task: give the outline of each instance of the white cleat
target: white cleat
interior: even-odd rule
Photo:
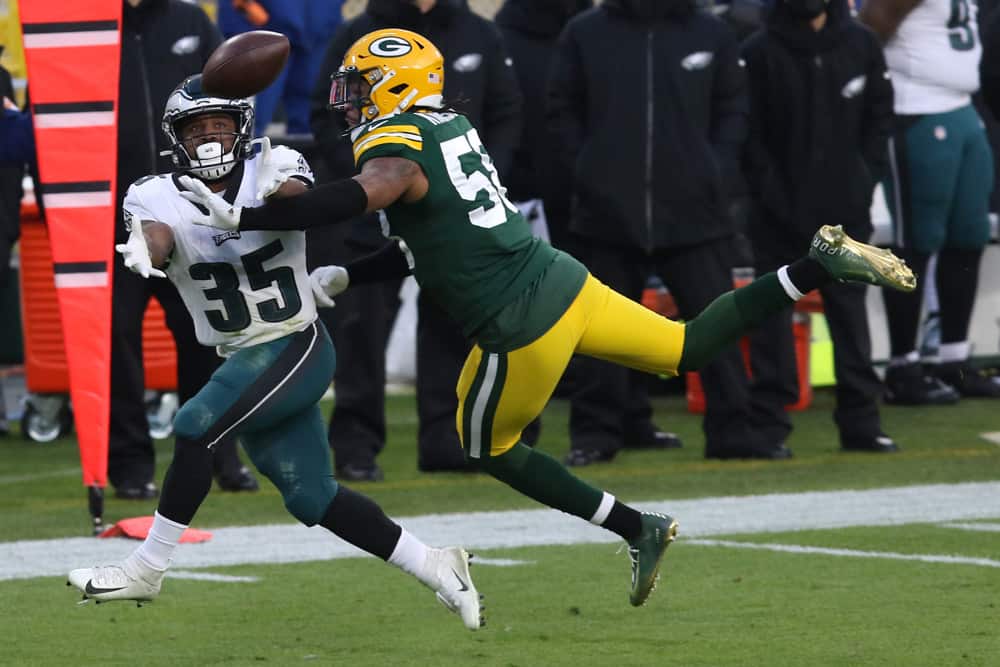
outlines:
[[[69,574],[67,584],[74,586],[82,592],[84,601],[92,599],[99,603],[114,600],[132,600],[138,602],[151,601],[157,597],[160,591],[163,573],[155,571],[134,558],[128,558],[119,565],[100,566],[72,570]]]
[[[430,587],[435,590],[438,600],[447,608],[461,617],[465,626],[472,631],[485,625],[482,613],[481,598],[472,580],[469,569],[470,554],[460,547],[430,548],[424,567],[427,576],[422,580],[429,583]]]

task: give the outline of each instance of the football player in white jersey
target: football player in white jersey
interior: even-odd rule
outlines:
[[[994,184],[993,158],[983,123],[970,99],[980,86],[979,69],[982,47],[978,32],[976,0],[865,0],[859,16],[882,38],[893,84],[896,127],[890,148],[891,173],[885,188],[894,223],[894,250],[919,274],[924,273],[930,256],[937,253],[936,281],[941,328],[940,361],[931,374],[925,372],[916,348],[923,290],[906,294],[883,290],[889,326],[891,361],[886,373],[886,402],[901,404],[951,404],[963,396],[1000,397],[1000,385],[970,366],[968,335],[982,254],[990,238],[989,200]]]
[[[68,582],[83,592],[84,600],[154,600],[181,536],[211,487],[210,447],[227,435],[239,436],[250,459],[278,488],[289,512],[306,526],[321,525],[353,545],[401,568],[435,591],[444,605],[461,616],[469,630],[482,625],[480,598],[469,575],[467,551],[458,547],[431,548],[404,530],[368,498],[339,485],[332,477],[330,452],[318,403],[333,375],[335,352],[325,329],[316,316],[316,300],[306,271],[304,231],[220,231],[190,223],[197,206],[181,196],[180,174],[195,177],[235,206],[257,207],[266,199],[294,196],[312,187],[312,171],[298,152],[260,140],[262,151],[256,153],[252,139],[253,109],[248,100],[215,98],[202,92],[200,75],[186,79],[169,98],[163,120],[178,173],[144,177],[130,187],[124,202],[129,241],[115,248],[124,255],[125,267],[147,278],[168,278],[174,281],[194,320],[199,342],[216,347],[227,359],[201,391],[181,408],[174,421],[175,450],[148,538],[120,564],[72,570]],[[317,286],[323,305],[333,304]]]

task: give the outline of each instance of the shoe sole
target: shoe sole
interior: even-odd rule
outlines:
[[[81,594],[81,600],[76,604],[81,605],[92,601],[97,605],[110,602],[135,602],[137,607],[141,607],[156,600],[159,593],[139,596],[116,596],[115,593],[95,594],[89,594],[71,581],[67,579],[66,586],[71,587],[75,587]]]
[[[629,600],[632,606],[640,607],[645,605],[649,597],[656,588],[659,580],[661,563],[668,547],[676,538],[678,530],[678,524],[676,520],[672,520],[666,532],[667,535],[653,569],[650,587],[638,601]]]

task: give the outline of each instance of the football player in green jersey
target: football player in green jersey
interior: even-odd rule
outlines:
[[[208,210],[197,222],[226,230],[300,229],[346,220],[363,212],[384,211],[391,240],[382,250],[343,267],[320,267],[310,277],[321,302],[352,284],[413,274],[421,288],[452,316],[475,343],[459,378],[457,427],[468,457],[486,472],[533,499],[617,533],[627,542],[632,562],[631,604],[642,605],[655,585],[662,557],[678,526],[671,516],[642,512],[575,477],[559,461],[520,442],[521,430],[543,410],[573,353],[589,355],[653,373],[672,374],[697,369],[763,319],[830,280],[854,281],[913,290],[916,278],[893,254],[852,240],[838,228],[824,227],[817,232],[808,256],[720,297],[696,318],[684,324],[671,321],[605,287],[576,259],[531,236],[529,226],[507,199],[488,154],[467,118],[442,106],[443,67],[441,54],[428,40],[413,32],[389,28],[368,34],[353,45],[333,80],[330,105],[347,116],[359,174],[256,209],[234,207],[192,181],[185,196]]]

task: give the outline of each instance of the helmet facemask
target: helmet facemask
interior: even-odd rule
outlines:
[[[359,110],[360,118],[354,127],[370,122],[379,116],[379,110],[372,100],[372,94],[377,86],[383,79],[382,73],[377,67],[361,71],[354,67],[341,67],[331,78],[331,87],[329,101],[329,107],[333,110],[346,113],[353,109]]]
[[[186,170],[205,180],[217,180],[227,175],[233,168],[237,162],[238,145],[244,135],[238,131],[239,118],[235,114],[215,112],[203,112],[191,115],[174,122],[174,131],[178,138],[180,150],[184,152],[188,165]],[[233,120],[233,130],[208,129],[197,134],[185,137],[185,129],[201,117],[224,116]],[[215,141],[204,141],[205,138],[211,138]]]

